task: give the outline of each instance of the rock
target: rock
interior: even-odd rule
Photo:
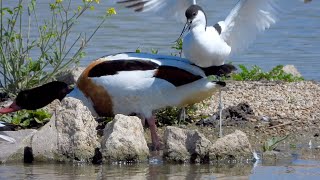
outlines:
[[[1,134],[9,136],[15,139],[17,141],[14,143],[8,143],[10,142],[0,140],[0,163],[13,162],[23,162],[24,156],[24,149],[31,146],[31,139],[33,135],[37,132],[37,130],[31,129],[25,129],[27,130],[11,131],[5,131],[1,132]]]
[[[302,77],[302,76],[295,66],[293,65],[286,65],[282,68],[285,73],[290,74],[291,74],[296,77]]]
[[[248,138],[244,132],[237,130],[234,133],[230,134],[218,139],[215,143],[213,143],[209,150],[209,155],[210,161],[218,161],[233,160],[242,161],[243,159],[252,158],[252,150],[251,145],[249,142]]]
[[[144,137],[144,130],[141,121],[138,117],[121,115],[119,114],[115,116],[114,120],[108,123],[105,127],[101,143],[102,154],[106,162],[123,161],[146,161],[149,155],[149,150],[146,141]]]
[[[84,71],[85,67],[74,67],[76,68],[69,69],[63,72],[57,76],[57,80],[60,81],[67,83],[69,85],[75,84],[77,81],[82,72]]]
[[[56,112],[49,122],[38,131],[34,136],[32,141],[32,145],[35,161],[75,161],[84,161],[88,162],[95,156],[95,149],[100,147],[97,136],[96,128],[97,124],[90,111],[83,105],[81,101],[67,96],[61,103],[61,106],[57,107]]]
[[[191,163],[200,162],[208,162],[208,155],[209,151],[208,150],[211,145],[210,141],[204,137],[204,135],[200,133],[196,130],[188,130],[179,128],[177,127],[169,126],[165,128],[164,137],[164,142],[165,146],[163,154],[165,159],[169,161],[180,162],[193,162]]]
[[[269,123],[271,119],[271,118],[267,116],[264,116],[260,117],[260,119],[261,122]]]

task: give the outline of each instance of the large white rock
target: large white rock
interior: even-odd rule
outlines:
[[[149,155],[149,151],[144,135],[144,130],[141,121],[138,117],[132,116],[127,116],[119,114],[115,116],[113,121],[109,122],[106,126],[104,130],[104,135],[101,142],[101,147],[103,156],[107,162],[122,161],[146,161]]]
[[[58,106],[50,121],[35,134],[32,140],[32,145],[34,157],[36,161],[74,161],[72,160],[81,161],[90,161],[94,155],[95,149],[100,147],[96,131],[97,123],[88,108],[83,105],[81,101],[67,96],[61,103],[61,106]]]
[[[188,130],[179,128],[177,127],[169,126],[165,128],[164,139],[164,143],[165,147],[163,153],[165,158],[170,161],[183,162],[208,162],[209,148],[211,146],[211,142],[202,134],[195,130]]]
[[[252,158],[252,150],[251,145],[245,133],[237,129],[234,133],[230,134],[218,139],[215,143],[214,142],[210,148],[209,156],[210,160],[210,161],[214,161],[235,160],[240,161],[243,159]]]

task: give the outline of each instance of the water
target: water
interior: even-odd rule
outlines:
[[[267,71],[279,64],[294,64],[306,79],[313,80],[320,80],[320,53],[319,49],[320,45],[320,1],[313,1],[307,4],[302,3],[302,0],[280,0],[281,6],[285,10],[280,16],[280,21],[265,32],[259,35],[254,43],[244,52],[230,58],[235,64],[258,65]],[[175,51],[170,48],[182,30],[183,25],[171,19],[164,19],[153,14],[149,14],[133,13],[126,9],[120,8],[114,4],[110,1],[101,1],[94,11],[85,15],[81,20],[79,25],[74,31],[74,36],[85,30],[88,32],[94,28],[97,22],[97,14],[103,14],[107,7],[115,6],[117,10],[118,14],[109,19],[97,33],[86,50],[87,56],[81,61],[81,65],[85,66],[93,60],[106,54],[122,52],[134,51],[138,48],[148,52],[152,49],[157,49],[162,54],[169,54]],[[213,24],[225,18],[231,9],[238,0],[229,0],[219,1],[207,0],[203,9],[207,12],[208,24]],[[46,17],[50,0],[43,0],[38,2],[40,9],[39,11],[40,17]],[[16,1],[5,1],[4,5],[11,5]],[[82,1],[73,1],[75,6]]]
[[[298,159],[292,162],[273,164],[266,164],[266,165],[259,163],[257,165],[249,164],[210,165],[174,165],[170,164],[162,165],[137,164],[117,165],[99,165],[101,166],[78,164],[38,164],[34,165],[22,164],[18,164],[0,165],[0,179],[33,179],[37,180],[48,179],[58,179],[62,180],[77,179],[81,180],[100,179],[137,179],[141,180],[146,179],[170,179],[174,180],[179,179],[204,179],[208,180],[213,179],[252,179],[263,180],[274,179],[293,180],[304,179],[313,180],[320,179],[320,161],[302,160]]]

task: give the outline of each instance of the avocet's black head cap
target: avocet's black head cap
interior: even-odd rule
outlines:
[[[188,20],[193,20],[197,15],[199,11],[202,11],[204,13],[203,9],[199,6],[197,5],[192,5],[186,10],[185,15]]]

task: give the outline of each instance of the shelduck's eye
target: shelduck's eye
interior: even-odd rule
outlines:
[[[194,12],[192,14],[193,16],[197,16],[195,15],[198,13]]]

